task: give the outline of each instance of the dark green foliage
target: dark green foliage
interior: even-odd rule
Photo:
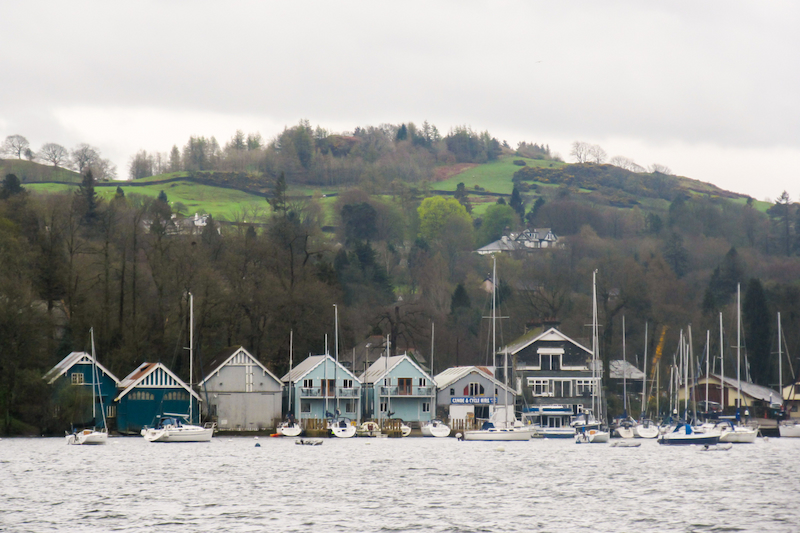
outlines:
[[[612,165],[586,164],[567,165],[559,168],[547,168],[526,166],[515,172],[513,178],[514,182],[527,181],[534,181],[591,190],[598,190],[602,188],[614,189],[636,197],[642,197],[672,199],[678,186],[678,179],[671,176],[638,174]]]
[[[377,212],[373,206],[365,202],[357,204],[349,204],[342,207],[341,212],[342,221],[345,232],[345,240],[348,242],[361,241],[370,241],[374,239],[377,233]]]
[[[536,218],[539,211],[544,206],[546,202],[543,197],[539,196],[535,201],[531,209],[525,216],[525,222],[530,226],[534,226],[536,223]]]
[[[455,314],[455,313],[458,308],[467,308],[471,307],[471,302],[468,294],[463,284],[464,283],[459,283],[456,288],[452,296],[451,303],[451,314]]]
[[[753,278],[747,283],[747,289],[744,295],[742,306],[744,331],[751,374],[753,382],[766,386],[771,386],[775,381],[774,362],[771,353],[771,330],[770,325],[773,319],[770,314],[762,284],[759,279]]]
[[[678,277],[682,277],[687,272],[689,259],[689,253],[683,245],[683,239],[680,234],[673,232],[670,235],[664,245],[664,249],[663,253],[666,261]]]
[[[2,187],[0,190],[0,199],[7,199],[13,196],[24,193],[24,189],[16,175],[12,174],[7,174],[4,179]]]
[[[286,194],[287,188],[285,173],[281,172],[275,183],[272,193],[272,197],[268,199],[268,202],[272,208],[275,214],[279,214],[286,217],[287,207],[287,198]]]
[[[80,203],[83,214],[83,219],[84,223],[90,226],[96,222],[98,215],[98,207],[99,199],[95,191],[95,181],[91,170],[88,170],[84,175],[82,182],[76,194],[77,199]]]
[[[404,141],[408,139],[408,130],[405,124],[402,124],[398,130],[396,136],[396,140],[399,141]]]
[[[515,211],[521,220],[524,218],[525,211],[525,207],[519,189],[515,186],[513,189],[511,197],[509,202],[509,206]]]
[[[125,197],[125,194],[123,189],[119,186],[117,186],[117,188],[115,192],[115,199],[121,199]]]
[[[469,199],[465,185],[462,181],[457,186],[454,196],[467,210],[468,214],[472,212],[472,206]]]
[[[657,214],[651,212],[646,215],[645,220],[645,232],[652,235],[656,235],[660,234],[663,228],[663,222],[660,216]]]
[[[368,242],[357,242],[352,252],[347,252],[343,249],[338,252],[334,262],[334,269],[338,277],[340,286],[344,289],[344,303],[349,306],[362,305],[384,305],[390,303],[393,299],[393,288],[385,267],[379,263],[374,250]]]
[[[514,165],[521,166],[525,166],[527,165],[526,161],[522,160],[514,160],[513,163]]]
[[[161,190],[157,198],[158,201],[163,203],[164,204],[169,204],[168,198],[166,194],[163,190]]]

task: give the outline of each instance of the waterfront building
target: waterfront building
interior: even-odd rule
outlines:
[[[97,382],[94,378],[92,354],[84,352],[71,352],[42,377],[46,383],[54,388],[53,402],[57,412],[67,417],[70,424],[75,427],[90,427],[95,425],[95,419],[100,420],[102,416],[99,410],[103,405],[108,425],[113,428],[116,417],[116,406],[111,403],[117,392],[118,378],[97,361]],[[93,396],[92,389],[96,382],[94,397],[96,418],[93,418],[92,400]]]
[[[568,423],[571,417],[591,409],[592,387],[600,387],[600,372],[596,372],[594,378],[591,369],[592,351],[554,327],[542,332],[531,332],[523,336],[498,353],[508,350],[509,357],[514,359],[516,385],[521,394],[521,408],[524,416],[548,427],[560,427]]]
[[[437,388],[437,407],[447,411],[449,420],[483,419],[488,420],[493,417],[498,406],[508,405],[513,406],[516,401],[516,393],[511,386],[507,388],[493,376],[492,372],[488,367],[470,366],[459,366],[450,368],[438,374],[434,378]],[[503,398],[504,390],[507,398]]]
[[[118,387],[119,392],[114,401],[117,408],[117,430],[124,434],[138,434],[144,426],[153,426],[161,414],[191,415],[190,423],[199,424],[200,407],[201,397],[165,366],[161,363],[151,363],[145,362],[122,380]]]
[[[707,377],[703,376],[698,379],[694,388],[694,398],[698,403],[706,401],[706,383],[708,383],[708,401],[720,403],[724,414],[735,414],[739,396],[736,378],[725,376],[723,381],[719,375],[713,374]],[[748,409],[751,417],[768,417],[770,408],[777,409],[781,401],[781,393],[773,389],[741,380],[741,404],[742,410],[740,414],[744,417],[744,409]],[[686,395],[686,387],[681,387],[678,391],[678,400],[682,406]]]
[[[205,373],[206,377],[196,386],[200,396],[206,400],[204,404],[208,418],[216,423],[219,430],[256,430],[275,427],[280,422],[282,413],[282,392],[283,386],[280,379],[272,373],[248,351],[239,345],[226,349],[215,356],[204,366],[209,370]]]
[[[417,423],[430,421],[434,418],[432,410],[435,405],[435,386],[433,378],[418,365],[414,359],[407,354],[395,356],[381,356],[359,377],[363,384],[362,393],[365,419],[399,418],[408,423]]]
[[[329,355],[317,355],[308,357],[280,379],[286,386],[288,402],[291,406],[290,412],[295,419],[321,419],[341,416],[354,420],[360,420],[361,404],[361,381],[351,372]]]

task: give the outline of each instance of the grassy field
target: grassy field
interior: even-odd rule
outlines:
[[[234,220],[245,212],[259,209],[264,212],[269,212],[269,206],[264,198],[245,193],[241,191],[214,187],[188,182],[178,182],[163,184],[156,183],[151,186],[126,186],[126,182],[118,183],[126,195],[139,194],[156,198],[163,189],[174,209],[183,203],[182,214],[189,215],[199,212],[211,213],[216,219]],[[54,184],[26,184],[25,187],[32,192],[41,192],[52,193],[72,191],[76,190],[77,186]],[[105,199],[112,199],[116,192],[116,187],[96,187],[97,194]]]
[[[514,173],[522,167],[513,164],[513,161],[521,159],[525,161],[529,167],[551,167],[555,168],[565,165],[561,162],[529,159],[514,156],[505,156],[496,161],[470,168],[444,181],[438,182],[432,184],[433,189],[444,191],[455,191],[459,182],[463,182],[468,190],[473,190],[476,184],[490,192],[505,194],[510,194],[513,190],[512,178]]]

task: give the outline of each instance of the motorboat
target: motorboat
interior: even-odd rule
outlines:
[[[85,429],[81,431],[66,435],[66,440],[67,444],[76,445],[99,445],[106,444],[108,437],[108,433],[105,431],[99,431],[92,429]]]
[[[677,425],[673,431],[663,434],[658,440],[659,444],[670,445],[715,445],[719,442],[720,436],[720,432],[716,430],[710,430],[706,432],[701,432],[696,430],[689,424]]]
[[[598,429],[590,429],[588,430],[579,432],[575,436],[576,443],[605,443],[609,442],[610,435],[609,432]]]
[[[780,437],[789,437],[800,438],[800,423],[796,419],[791,421],[784,421],[780,422],[778,426]]]
[[[276,429],[278,433],[283,436],[290,437],[297,437],[301,435],[304,429],[295,421],[283,421]]]
[[[382,432],[380,427],[378,423],[374,421],[367,421],[359,425],[356,431],[356,435],[359,437],[378,437],[382,436]]]
[[[641,447],[641,441],[624,440],[619,440],[610,444],[611,447]]]
[[[340,418],[328,420],[328,428],[333,436],[339,438],[351,438],[355,436],[357,428],[348,418],[340,417]]]
[[[717,425],[717,427],[720,431],[720,442],[725,443],[754,443],[758,433],[758,429],[739,424],[736,424],[732,421],[725,421]]]
[[[531,426],[531,432],[533,437],[542,438],[574,438],[576,434],[575,428],[568,426],[557,426],[553,427],[549,426],[543,426],[539,424],[535,424]]]
[[[142,429],[141,433],[145,440],[149,442],[209,442],[213,435],[215,428],[215,424],[208,424],[205,426],[199,426],[183,422],[187,419],[184,415],[165,415],[160,418],[155,427]]]
[[[324,444],[322,439],[299,439],[295,441],[295,445],[317,446]]]
[[[449,437],[451,430],[451,428],[441,420],[432,420],[422,425],[421,430],[423,437]]]

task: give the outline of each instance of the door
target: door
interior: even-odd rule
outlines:
[[[412,384],[413,378],[398,378],[398,386],[400,395],[412,395]]]

